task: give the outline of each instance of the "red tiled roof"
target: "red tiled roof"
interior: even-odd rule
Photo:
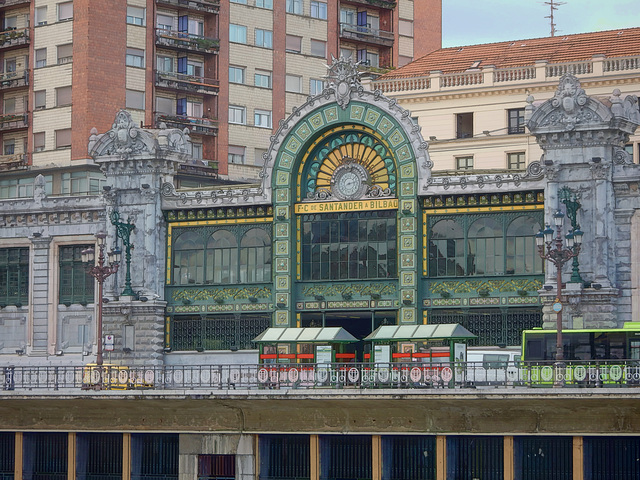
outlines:
[[[498,68],[529,66],[540,60],[545,60],[551,63],[561,63],[586,60],[591,59],[593,55],[602,54],[609,58],[640,55],[640,28],[632,28],[598,32],[521,40],[495,43],[443,48],[430,53],[398,69],[379,77],[380,80],[428,75],[432,71],[441,71],[445,73],[463,72],[471,68],[474,62],[481,62],[474,69],[492,65]]]

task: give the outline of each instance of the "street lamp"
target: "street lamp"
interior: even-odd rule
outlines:
[[[100,232],[96,234],[99,251],[98,258],[98,265],[95,264],[95,250],[91,247],[82,251],[82,261],[87,267],[87,272],[97,280],[98,284],[97,332],[98,336],[96,363],[99,366],[103,364],[102,345],[102,310],[103,284],[105,279],[118,271],[121,254],[118,249],[112,250],[108,255],[108,265],[105,265],[105,256],[104,252],[105,246],[106,233]]]
[[[561,301],[562,279],[562,270],[564,265],[579,254],[582,241],[583,232],[578,229],[568,232],[565,237],[566,243],[565,248],[562,236],[562,230],[564,215],[561,211],[557,211],[553,216],[553,220],[556,227],[556,234],[554,238],[554,230],[547,224],[545,230],[540,230],[536,236],[536,244],[540,257],[549,261],[556,266],[557,295],[553,305],[553,308],[557,315],[556,319],[557,339],[555,359],[557,372],[562,367],[563,357],[562,324],[562,305]],[[557,381],[554,385],[562,387],[562,382]]]

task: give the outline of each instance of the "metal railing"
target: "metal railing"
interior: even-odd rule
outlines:
[[[552,362],[523,363],[519,362],[478,362],[432,363],[424,362],[396,363],[353,363],[307,364],[279,363],[252,365],[196,365],[132,366],[113,365],[95,366],[0,366],[0,387],[3,391],[80,389],[89,390],[119,390],[142,389],[169,390],[207,390],[334,389],[352,388],[361,389],[420,389],[441,388],[526,387],[541,388],[561,385],[568,387],[640,387],[640,360],[609,362],[568,362],[560,368]]]

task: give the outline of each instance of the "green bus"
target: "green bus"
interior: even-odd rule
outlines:
[[[636,385],[640,384],[640,322],[627,322],[620,328],[563,330],[562,335],[563,351],[565,368],[560,372],[554,370],[556,350],[556,330],[548,330],[536,329],[523,331],[522,352],[522,364],[525,371],[526,381],[534,385],[552,384],[557,375],[561,375],[561,380],[566,384],[621,384]]]

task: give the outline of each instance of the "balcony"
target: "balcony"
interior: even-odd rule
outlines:
[[[2,73],[0,75],[0,90],[4,90],[21,87],[27,87],[29,84],[29,69],[25,69],[21,71]]]
[[[6,49],[18,46],[28,45],[30,40],[29,35],[29,28],[23,28],[21,29],[14,29],[0,32],[0,49]]]
[[[174,128],[181,129],[188,128],[192,134],[212,136],[216,136],[218,131],[218,126],[216,121],[201,117],[191,117],[179,115],[172,115],[160,113],[156,113],[155,117],[156,125],[163,123],[169,128]]]
[[[184,92],[208,95],[217,95],[219,91],[219,84],[218,80],[184,74],[169,72],[156,71],[156,87],[165,88]]]
[[[218,13],[219,11],[220,4],[219,0],[155,0],[158,5],[175,7],[177,8],[202,12],[207,13]]]
[[[340,37],[343,39],[375,45],[390,47],[394,44],[394,33],[362,26],[353,25],[345,23],[340,23]]]
[[[211,38],[182,32],[157,28],[156,31],[156,45],[167,48],[207,54],[214,54],[218,52],[220,43],[218,39]]]
[[[346,0],[346,3],[348,3],[368,6],[372,7],[376,7],[385,9],[389,9],[393,10],[396,6],[397,2],[390,0]]]
[[[0,8],[3,7],[7,7],[26,4],[30,4],[32,0],[0,0]]]
[[[8,114],[0,114],[0,131],[6,131],[20,129],[28,127],[28,115],[25,111],[24,113]]]
[[[22,170],[27,168],[28,160],[27,154],[21,153],[22,154],[4,155],[0,155],[0,171],[17,170]]]

